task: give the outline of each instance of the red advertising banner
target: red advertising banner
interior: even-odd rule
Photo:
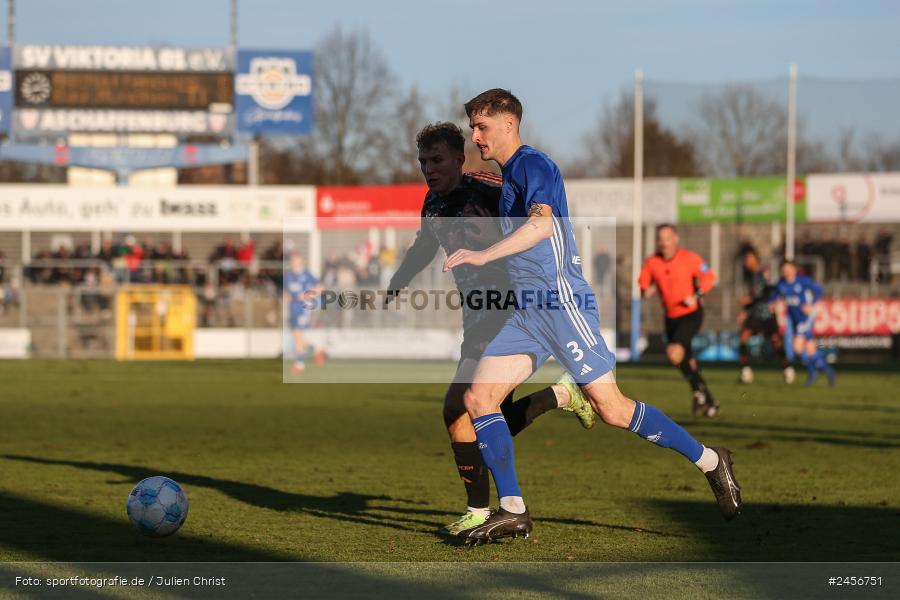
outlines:
[[[814,332],[816,336],[888,336],[900,332],[900,299],[885,298],[852,299],[823,299],[818,303],[816,311],[816,322]]]
[[[318,228],[323,230],[344,229],[357,229],[375,227],[382,228],[391,227],[409,229],[417,229],[420,224],[421,211],[424,198],[427,192],[427,186],[423,184],[406,184],[402,185],[358,186],[319,186],[316,191],[316,216]]]

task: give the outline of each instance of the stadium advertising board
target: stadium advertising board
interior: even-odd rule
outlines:
[[[892,337],[900,334],[900,298],[842,298],[840,299],[822,299],[817,303],[814,333],[817,340],[822,346],[852,350],[889,350],[893,345]],[[785,306],[779,303],[776,313],[783,332],[786,316]]]
[[[678,223],[743,222],[768,222],[786,219],[785,185],[787,181],[783,178],[751,178],[717,179],[690,178],[678,180],[677,189]],[[796,222],[804,222],[806,217],[805,194],[805,185],[802,179],[798,179],[794,191]]]
[[[13,97],[15,106],[14,131],[22,137],[77,132],[166,133],[205,135],[230,135],[233,128],[234,80],[230,55],[226,49],[205,48],[199,49],[135,47],[23,45],[15,48]]]
[[[15,64],[17,69],[104,71],[153,71],[176,72],[230,72],[232,68],[229,51],[224,48],[202,48],[192,49],[168,47],[77,46],[65,45],[26,45],[16,45],[15,52]]]
[[[239,131],[251,133],[288,134],[305,134],[311,132],[313,124],[313,56],[312,52],[286,51],[240,50],[237,57],[237,72],[235,80],[237,127]]]
[[[289,221],[294,229],[311,229],[313,223],[315,192],[312,186],[268,186],[262,189],[242,188],[234,186],[191,186],[161,189],[121,188],[74,188],[66,186],[39,186],[16,185],[4,187],[0,196],[0,231],[106,231],[123,232],[146,231],[205,231],[214,232],[231,231],[282,232]]]
[[[403,185],[358,186],[320,186],[316,188],[316,218],[319,229],[357,229],[373,227],[393,227],[415,229],[419,227],[423,201],[427,191],[427,186],[423,184],[407,184]]]
[[[889,336],[900,332],[900,299],[892,298],[846,298],[842,299],[823,299],[817,304],[815,330],[816,336],[856,336],[860,335],[877,336]]]
[[[11,68],[11,56],[10,49],[4,46],[0,46],[0,135],[9,133],[11,128],[12,108],[13,74]]]
[[[809,222],[845,222],[849,223],[900,222],[900,174],[849,174],[813,175],[808,178],[809,185],[808,218]]]
[[[587,179],[583,180],[570,180],[565,183],[566,195],[572,217],[606,217],[615,219],[618,224],[628,224],[633,222],[634,184],[632,179]],[[656,224],[677,221],[677,180],[672,178],[645,180],[643,186],[643,218],[645,223]]]
[[[95,168],[104,168],[117,171],[169,167],[185,168],[209,164],[217,164],[247,160],[247,145],[181,144],[177,146],[165,148],[141,147],[93,147],[40,144],[15,143],[0,145],[0,159],[20,160],[26,162]]]

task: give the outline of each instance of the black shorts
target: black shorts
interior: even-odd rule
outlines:
[[[752,335],[761,335],[770,338],[780,333],[778,323],[776,318],[772,317],[767,319],[749,318],[745,319],[742,325],[742,329],[750,331]]]
[[[693,338],[697,335],[702,325],[703,317],[703,310],[702,306],[693,312],[676,318],[665,317],[666,338],[669,344],[676,343],[684,347],[689,357],[690,356]]]
[[[486,347],[497,335],[504,326],[509,315],[509,311],[485,311],[485,316],[464,327],[463,338],[460,350],[460,362],[467,358],[479,361]]]

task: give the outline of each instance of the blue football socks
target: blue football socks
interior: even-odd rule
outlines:
[[[476,438],[485,464],[493,476],[499,497],[520,497],[521,493],[515,469],[512,436],[502,413],[499,412],[478,417],[472,420],[476,433]]]
[[[636,402],[635,410],[628,430],[636,433],[643,438],[662,447],[673,449],[695,463],[699,460],[704,450],[704,446],[698,442],[683,428],[654,406],[640,402]]]

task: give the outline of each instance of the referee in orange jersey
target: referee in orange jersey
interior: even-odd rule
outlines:
[[[674,366],[678,367],[689,382],[692,390],[694,415],[716,416],[719,408],[699,370],[696,359],[692,355],[692,339],[700,330],[703,318],[702,297],[712,289],[717,280],[716,275],[699,255],[679,246],[679,237],[675,225],[663,224],[656,228],[657,253],[647,259],[643,265],[638,282],[644,298],[649,298],[658,290],[665,313],[665,325],[667,341],[667,357]]]

